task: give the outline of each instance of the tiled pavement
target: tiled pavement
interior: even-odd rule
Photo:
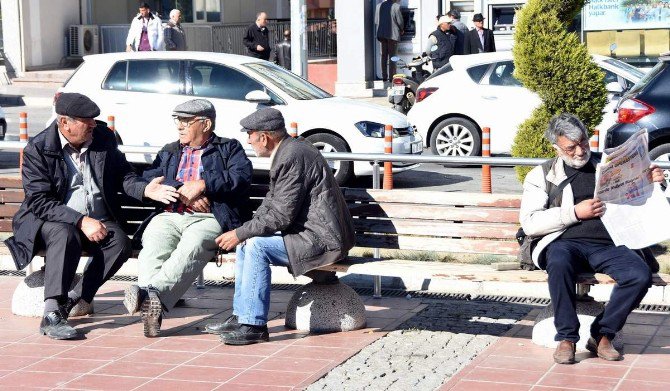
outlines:
[[[71,323],[86,336],[77,341],[53,341],[37,333],[39,319],[11,315],[11,295],[19,281],[19,277],[0,277],[0,390],[64,389],[135,390],[287,390],[304,388],[375,340],[425,307],[421,301],[389,298],[380,300],[366,299],[368,329],[353,332],[322,335],[309,335],[284,328],[282,314],[292,291],[273,291],[270,322],[271,342],[243,347],[224,346],[217,337],[201,333],[205,323],[227,317],[231,310],[232,288],[211,288],[189,291],[187,305],[170,312],[164,322],[162,338],[149,339],[142,336],[142,326],[137,316],[127,316],[121,304],[122,292],[127,283],[113,281],[106,284],[96,298],[96,314],[90,317],[74,318]],[[532,344],[529,338],[534,312],[442,386],[441,390],[641,390],[670,389],[670,316],[666,314],[634,313],[627,324],[625,361],[609,363],[582,353],[578,354],[579,363],[572,366],[556,366],[551,359],[552,351]]]

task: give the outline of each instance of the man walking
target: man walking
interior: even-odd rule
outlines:
[[[166,50],[171,51],[183,51],[187,50],[186,39],[185,33],[180,22],[181,18],[181,11],[177,9],[173,9],[170,13],[170,19],[167,23],[164,29],[164,38]]]
[[[160,18],[152,13],[148,3],[142,2],[139,6],[139,14],[131,21],[131,25],[126,40],[126,51],[151,51],[164,50],[163,32],[162,25]]]
[[[390,81],[389,77],[392,77],[396,72],[396,64],[388,59],[397,54],[397,46],[403,33],[404,21],[399,7],[398,0],[386,0],[377,6],[375,21],[377,28],[377,38],[381,45],[381,60],[382,80],[386,82]]]
[[[465,37],[464,54],[474,54],[488,52],[496,52],[495,41],[493,31],[487,28],[485,28],[483,23],[484,19],[482,13],[478,13],[473,16],[473,21],[475,28],[467,32]]]
[[[450,11],[446,14],[452,18],[452,25],[451,31],[456,37],[455,47],[454,52],[455,55],[460,55],[464,54],[464,45],[465,37],[469,30],[465,23],[460,20],[461,16],[459,11],[454,9]]]
[[[100,113],[98,106],[84,95],[73,93],[62,93],[56,102],[57,119],[46,129],[30,140],[25,148],[22,175],[25,198],[13,220],[14,236],[5,241],[19,270],[24,268],[38,251],[45,249],[45,282],[44,286],[45,308],[39,331],[53,339],[74,339],[78,332],[67,323],[68,314],[76,304],[89,308],[99,287],[118,271],[131,254],[130,240],[120,226],[124,222],[120,213],[119,191],[138,200],[149,198],[166,204],[176,201],[178,194],[173,187],[161,184],[162,178],[156,178],[150,182],[136,175],[132,168],[118,148],[114,133],[101,123],[94,120]],[[91,257],[78,284],[70,290],[83,249],[87,250]]]
[[[243,44],[247,48],[249,56],[269,61],[270,55],[269,32],[267,27],[267,14],[264,12],[259,12],[256,17],[256,21],[249,26],[243,39]]]
[[[275,45],[274,56],[274,63],[278,65],[283,67],[288,70],[291,70],[291,49],[290,34],[290,30],[285,30],[283,34],[283,40]]]
[[[334,273],[321,273],[313,269],[342,260],[353,246],[355,239],[353,223],[344,198],[327,162],[312,144],[301,138],[292,138],[287,135],[283,116],[277,109],[264,108],[243,119],[240,123],[249,136],[248,142],[259,157],[271,157],[269,191],[252,219],[236,229],[223,234],[215,240],[223,250],[233,250],[237,245],[233,315],[223,323],[206,325],[206,331],[220,335],[224,343],[234,345],[245,345],[269,340],[267,325],[270,300],[270,264],[286,266],[295,277],[306,274],[314,279],[324,274],[324,279],[336,279]]]
[[[436,30],[429,35],[428,43],[425,52],[429,54],[432,61],[433,69],[436,70],[447,64],[450,58],[454,53],[456,40],[456,36],[450,32],[452,21],[451,17],[447,16],[441,16],[438,21],[438,26]]]
[[[173,113],[179,137],[178,141],[168,144],[159,152],[151,167],[144,172],[143,177],[149,180],[159,177],[166,178],[165,182],[177,189],[179,201],[161,209],[147,218],[133,237],[142,242],[142,249],[138,257],[139,265],[138,284],[126,288],[124,305],[131,315],[139,310],[144,324],[144,336],[155,337],[159,335],[162,322],[162,309],[170,310],[188,289],[198,274],[216,254],[218,248],[214,240],[221,233],[239,227],[243,221],[252,174],[252,166],[242,146],[237,140],[224,138],[214,135],[216,112],[211,102],[204,99],[195,99],[176,106]]]

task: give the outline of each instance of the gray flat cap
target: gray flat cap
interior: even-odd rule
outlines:
[[[199,116],[206,117],[212,119],[216,119],[216,111],[212,103],[205,99],[195,99],[183,103],[176,106],[173,110],[172,116],[177,117],[190,117]]]
[[[242,132],[255,131],[273,131],[283,129],[285,128],[284,118],[281,112],[273,108],[263,108],[251,114],[240,121],[240,125],[244,128],[241,129]]]

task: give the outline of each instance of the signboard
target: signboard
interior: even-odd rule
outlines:
[[[584,18],[583,30],[587,31],[600,30],[650,29],[659,28],[670,28],[670,0],[591,0],[584,8],[583,12]]]

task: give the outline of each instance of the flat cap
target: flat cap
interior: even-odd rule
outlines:
[[[481,22],[485,19],[481,13],[476,13],[478,14],[474,14],[473,19],[473,21],[477,22]]]
[[[253,131],[273,131],[283,129],[285,128],[285,124],[283,115],[279,110],[272,108],[263,108],[251,114],[240,121],[240,125],[243,127],[242,132]]]
[[[195,99],[180,104],[175,107],[172,114],[175,117],[193,117],[197,116],[206,117],[212,119],[216,119],[216,111],[212,103],[205,99]]]
[[[78,93],[61,93],[56,101],[55,110],[57,114],[70,117],[85,118],[94,118],[100,115],[100,110],[96,103],[86,96]]]

